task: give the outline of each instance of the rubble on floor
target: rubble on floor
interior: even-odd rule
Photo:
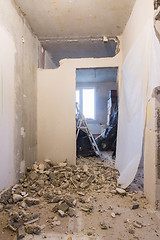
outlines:
[[[61,218],[68,216],[72,217],[76,216],[76,209],[77,200],[83,204],[89,202],[85,198],[85,194],[92,189],[96,191],[102,189],[104,185],[109,184],[111,187],[111,189],[116,188],[117,183],[118,171],[110,166],[105,166],[105,164],[98,161],[93,162],[91,166],[85,164],[79,165],[72,165],[70,166],[66,163],[54,164],[49,160],[45,160],[43,164],[36,163],[32,166],[27,168],[27,173],[20,179],[19,183],[12,187],[9,192],[5,194],[6,198],[4,197],[1,201],[0,211],[8,209],[8,204],[10,204],[11,210],[9,210],[10,214],[10,217],[8,221],[8,226],[11,230],[16,232],[19,228],[20,229],[24,224],[26,233],[38,234],[41,232],[39,226],[31,225],[40,219],[40,214],[36,215],[28,215],[26,211],[32,206],[45,202],[48,204],[54,204],[52,211],[58,214]],[[88,214],[93,211],[93,206],[85,205],[80,209]],[[52,220],[52,226],[56,226],[60,225],[60,221]],[[13,212],[17,204],[19,211],[17,212]],[[76,199],[72,197],[72,193],[77,194]]]
[[[98,213],[102,214],[108,212],[112,221],[116,221],[122,214],[122,212],[115,209],[110,205],[105,210],[102,203],[98,205],[98,200],[95,194],[100,194],[104,193],[107,199],[108,198],[115,196],[120,199],[128,197],[132,199],[132,203],[130,206],[130,211],[134,212],[139,209],[140,205],[136,197],[136,191],[130,192],[117,186],[117,179],[119,175],[118,171],[108,161],[100,162],[98,158],[81,158],[77,160],[77,165],[68,165],[66,162],[58,164],[54,164],[49,160],[45,160],[43,164],[36,163],[32,166],[27,168],[27,173],[20,179],[19,183],[9,189],[0,196],[0,213],[6,212],[8,215],[8,221],[7,226],[12,232],[17,234],[17,239],[23,239],[26,234],[34,234],[39,235],[46,226],[53,230],[56,228],[60,228],[66,218],[71,220],[79,218],[80,212],[88,217]],[[128,218],[125,222],[128,233],[134,235],[136,229],[140,229],[145,225],[136,219],[131,222]],[[99,228],[107,231],[112,227],[103,220],[99,224]],[[48,209],[48,214],[44,223],[43,209]],[[89,230],[86,234],[89,236],[93,236],[96,234]],[[145,200],[143,192],[140,197]],[[95,231],[95,228],[90,229]]]
[[[27,173],[20,179],[19,183],[12,187],[6,195],[8,199],[4,201],[5,197],[1,200],[0,211],[8,209],[9,204],[11,208],[9,212],[10,217],[8,221],[8,227],[15,232],[25,226],[26,233],[33,234],[40,234],[40,226],[34,224],[40,219],[40,212],[38,215],[28,214],[27,211],[31,206],[46,202],[48,204],[54,204],[52,211],[63,218],[67,216],[72,217],[76,216],[76,205],[78,200],[82,205],[81,210],[89,214],[93,211],[94,207],[89,205],[83,205],[88,203],[90,201],[85,199],[85,193],[92,190],[97,191],[103,188],[104,185],[108,184],[112,189],[116,189],[117,183],[118,171],[112,167],[98,161],[93,162],[91,166],[85,164],[73,165],[70,166],[66,163],[54,164],[49,160],[45,160],[43,164],[36,163],[32,166],[27,168]],[[56,226],[60,225],[60,221],[52,219],[51,226]],[[14,212],[16,206],[18,207],[18,211]],[[71,196],[74,192],[74,198]],[[23,234],[20,234],[22,238]],[[75,197],[75,192],[77,196]]]

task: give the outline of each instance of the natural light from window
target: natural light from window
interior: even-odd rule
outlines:
[[[94,119],[95,115],[95,110],[94,101],[95,103],[94,96],[95,98],[94,93],[94,89],[83,89],[83,113],[85,117],[86,118],[90,119]]]
[[[78,90],[76,90],[76,104],[77,102],[79,106],[80,103],[80,91]]]

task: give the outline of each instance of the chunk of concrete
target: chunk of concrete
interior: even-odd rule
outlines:
[[[133,204],[132,206],[132,210],[138,209],[139,208],[139,204]]]
[[[75,207],[77,202],[75,199],[71,198],[70,198],[66,200],[67,205],[70,207]]]
[[[58,210],[63,210],[61,211],[66,212],[69,208],[69,206],[65,203],[63,203],[58,206]]]
[[[44,171],[45,167],[45,165],[43,164],[39,164],[39,170]]]
[[[85,189],[89,187],[89,183],[87,182],[83,182],[80,184],[80,188]]]
[[[61,224],[61,222],[57,220],[58,221],[53,221],[52,224],[55,228],[55,226],[60,226]]]
[[[12,188],[10,188],[3,190],[0,194],[0,203],[7,204],[9,199],[10,199],[12,192]]]
[[[74,209],[70,208],[69,207],[68,214],[70,217],[74,217],[76,214]]]
[[[3,204],[0,204],[0,212],[2,212],[4,208]]]
[[[137,221],[134,221],[133,224],[134,227],[138,228],[142,228],[143,226],[143,224]]]
[[[124,196],[125,194],[126,196],[126,191],[124,189],[120,188],[116,188],[117,193]]]
[[[69,183],[68,182],[62,185],[62,189],[67,189],[69,187]]]
[[[107,230],[108,229],[107,225],[103,222],[102,223],[101,221],[100,226],[102,230]]]
[[[25,236],[26,235],[24,226],[20,226],[22,227],[18,228],[17,235],[17,240],[20,240],[24,238]]]
[[[61,217],[65,217],[66,215],[64,211],[60,210],[58,210],[58,212]]]
[[[56,196],[58,197],[55,197],[48,202],[50,203],[57,203],[61,201],[62,199],[63,198]]]
[[[37,172],[32,172],[29,176],[32,181],[36,180],[38,177],[38,176]]]
[[[13,194],[13,199],[14,203],[16,203],[23,200],[23,196],[18,194]]]
[[[38,225],[34,224],[32,225],[27,225],[25,228],[26,233],[31,234],[39,235],[41,232],[41,227]]]
[[[88,166],[87,165],[83,165],[83,170],[85,173],[88,172]]]
[[[29,206],[36,205],[40,203],[40,200],[39,199],[31,198],[27,197],[25,200],[26,204]]]
[[[67,165],[67,163],[59,163],[59,167],[66,167]]]
[[[36,183],[41,187],[45,186],[44,185],[44,180],[38,180]]]
[[[115,213],[111,213],[111,217],[114,218],[116,218],[116,214]]]

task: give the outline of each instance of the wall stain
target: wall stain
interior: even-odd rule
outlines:
[[[24,16],[26,16],[26,15],[18,5],[15,0],[14,1],[14,2],[19,12]]]
[[[56,4],[56,1],[52,1],[54,2],[51,2],[51,4]]]

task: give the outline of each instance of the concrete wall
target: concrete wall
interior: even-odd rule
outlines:
[[[156,127],[156,121],[155,102],[155,98],[153,98],[148,102],[147,113],[147,117],[145,133],[145,137],[144,154],[144,187],[145,193],[147,197],[151,204],[155,207],[156,199],[156,131],[155,133]]]
[[[57,68],[55,64],[52,60],[48,51],[45,50],[41,43],[39,43],[38,52],[38,67],[44,69],[50,69]]]
[[[51,69],[56,68],[56,66],[53,62],[48,52],[49,51],[45,51],[45,63],[44,68],[47,69]]]
[[[95,121],[89,121],[87,122],[93,123],[97,123],[105,125],[107,122],[107,117],[108,111],[107,106],[109,90],[117,90],[117,82],[110,82],[96,83],[92,82],[94,83],[77,83],[76,85],[76,89],[90,88],[94,88],[95,90]]]
[[[55,162],[61,162],[67,159],[69,163],[76,164],[76,134],[75,111],[76,73],[76,68],[84,68],[107,67],[119,67],[121,64],[121,55],[120,53],[113,58],[95,59],[66,59],[61,61],[59,69],[49,70],[45,70],[39,69],[38,72],[38,160],[42,161],[47,158],[48,158]]]
[[[0,16],[0,60],[0,105],[0,158],[1,162],[0,175],[0,190],[15,183],[24,171],[26,166],[32,164],[36,159],[37,140],[36,127],[36,110],[37,102],[36,97],[37,85],[36,78],[38,57],[38,40],[32,33],[25,20],[18,12],[13,0],[1,1],[0,2],[0,7],[1,11]]]
[[[145,176],[144,180],[145,188],[145,193],[150,202],[155,208],[159,210],[160,208],[160,87],[159,87],[154,90],[153,98],[148,102],[147,113],[147,117],[145,135],[145,150],[144,155],[145,153],[144,172]]]

